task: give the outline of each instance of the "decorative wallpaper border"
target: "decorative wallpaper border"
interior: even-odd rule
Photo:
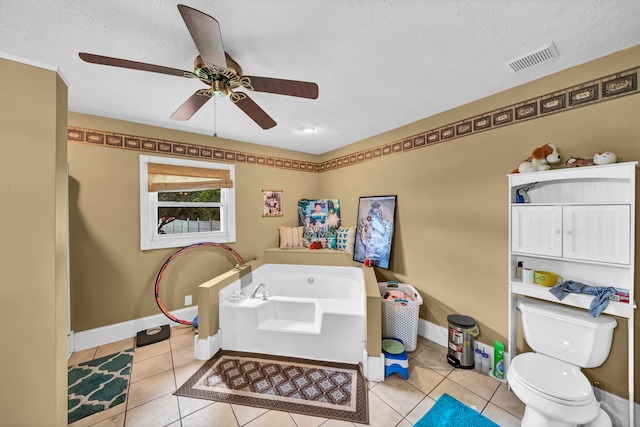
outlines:
[[[638,75],[639,67],[634,68],[576,85],[515,104],[467,118],[402,139],[319,163],[307,162],[284,158],[258,155],[250,153],[184,143],[68,126],[68,141],[72,142],[160,154],[165,154],[238,163],[246,163],[291,170],[318,173],[361,163],[381,157],[421,148],[478,133],[558,113],[624,96],[638,93]]]

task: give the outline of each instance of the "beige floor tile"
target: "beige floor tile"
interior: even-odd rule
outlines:
[[[164,372],[173,370],[172,358],[170,353],[165,353],[133,364],[132,367],[131,378],[130,380],[132,384],[139,381],[143,380]]]
[[[312,416],[294,413],[289,413],[298,427],[317,427],[321,425],[326,426],[326,424],[327,418],[323,418]],[[350,423],[349,427],[353,427],[353,423]]]
[[[418,343],[414,351],[411,352],[407,351],[407,356],[409,360],[410,360],[423,351],[429,346],[424,344],[423,344],[419,342]]]
[[[140,347],[135,348],[134,353],[133,364],[165,353],[169,353],[171,350],[169,339],[155,343]]]
[[[447,378],[468,389],[486,400],[490,400],[493,395],[502,383],[498,380],[490,376],[473,369],[454,369],[447,377]]]
[[[420,344],[424,344],[425,346],[429,346],[434,343],[434,342],[422,336],[418,335],[417,340],[418,343]]]
[[[178,396],[178,402],[180,410],[180,413],[183,418],[188,415],[215,403],[215,401],[203,399],[195,398],[191,398],[182,396]]]
[[[97,347],[96,353],[94,358],[98,358],[119,352],[125,350],[130,349],[135,347],[134,341],[135,341],[133,337],[103,345]]]
[[[442,346],[430,346],[413,358],[413,360],[421,363],[427,367],[445,376],[447,375],[455,368],[449,364],[446,359],[446,352],[441,352],[438,348]]]
[[[196,373],[201,366],[206,362],[198,359],[191,362],[180,366],[179,366],[174,369],[177,388],[180,388],[192,375]]]
[[[372,388],[368,393],[369,419],[369,424],[365,424],[353,423],[359,427],[364,427],[368,426],[373,427],[385,427],[394,426],[404,418],[374,393]]]
[[[97,347],[91,348],[72,353],[72,354],[68,359],[68,366],[77,365],[77,364],[93,360],[97,349]]]
[[[270,410],[269,411],[245,425],[248,427],[297,427],[295,423],[289,414],[290,413],[278,411]]]
[[[354,427],[355,425],[354,423],[342,420],[329,419],[325,423],[320,426],[323,427]]]
[[[172,326],[170,339],[135,349],[131,381],[127,402],[78,421],[72,427],[98,426],[102,427],[151,425],[172,427],[209,425],[237,427],[344,427],[367,426],[349,422],[316,417],[198,399],[174,396],[170,393],[189,379],[205,362],[194,359],[193,344],[193,332],[190,326]],[[505,384],[474,371],[455,369],[446,362],[447,348],[419,336],[417,349],[409,354],[409,381],[395,374],[381,382],[368,381],[370,427],[411,427],[432,407],[439,396],[445,392],[468,405],[475,405],[483,414],[503,427],[519,426],[525,407]],[[69,364],[76,364],[133,347],[134,339],[133,338],[77,352],[69,358]]]
[[[371,389],[371,392],[380,398],[403,417],[407,415],[427,394],[419,390],[403,379],[395,375],[389,377],[383,382]]]
[[[448,352],[448,347],[446,346],[444,346],[432,341],[429,342],[432,343],[428,346],[433,350],[436,350],[442,353],[446,356]]]
[[[182,427],[196,427],[209,426],[232,427],[238,427],[239,425],[235,417],[230,405],[226,403],[217,402],[182,418]]]
[[[173,362],[174,368],[193,362],[196,360],[193,346],[186,346],[172,351]]]
[[[68,425],[74,427],[87,427],[117,416],[120,414],[124,414],[126,409],[126,403],[123,403],[96,413],[81,419]]]
[[[127,405],[127,410],[129,410],[145,403],[163,396],[176,390],[175,383],[174,374],[172,371],[168,371],[149,378],[130,384]]]
[[[170,394],[168,394],[147,402],[141,405],[127,411],[125,422],[125,427],[154,427],[165,426],[176,421],[180,420],[177,397]]]
[[[109,418],[101,422],[92,425],[92,427],[124,427],[125,419],[125,413],[123,412],[119,414]]]
[[[182,334],[186,333],[190,333],[195,334],[195,332],[192,326],[186,325],[176,324],[176,326],[171,325],[170,332],[171,330],[170,336],[173,337]]]
[[[232,404],[231,406],[234,413],[239,424],[242,426],[248,423],[266,413],[268,409],[254,407],[241,405],[236,405]]]
[[[415,387],[424,393],[429,394],[439,383],[443,381],[445,377],[439,373],[429,368],[417,361],[414,360],[409,362],[409,377],[408,382]]]
[[[433,400],[437,400],[442,394],[446,393],[469,406],[475,406],[478,411],[482,411],[487,404],[487,400],[474,393],[460,385],[448,379],[444,379],[429,395]]]
[[[502,427],[521,427],[521,419],[515,416],[493,404],[489,403],[482,413],[486,417],[493,421],[497,424]]]
[[[194,346],[194,340],[195,334],[193,333],[186,332],[184,333],[173,336],[172,335],[170,339],[171,349],[174,350],[179,349],[183,347],[190,347],[193,352]]]
[[[433,406],[435,404],[435,400],[427,396],[404,418],[412,424],[417,423]]]
[[[508,390],[507,384],[501,383],[498,389],[492,398],[490,402],[515,416],[519,418],[522,418],[524,414],[525,406],[516,395],[512,391]]]

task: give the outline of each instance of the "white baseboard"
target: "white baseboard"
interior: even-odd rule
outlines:
[[[370,357],[365,349],[363,352],[363,367],[364,375],[367,380],[380,382],[385,380],[385,362],[383,353],[377,357]]]
[[[194,352],[196,360],[208,360],[216,354],[221,348],[221,330],[219,329],[216,335],[207,337],[203,339],[200,339],[199,335],[195,335],[194,346]]]
[[[610,417],[614,427],[625,427],[629,426],[628,406],[629,402],[628,400],[621,397],[595,387],[593,387],[596,397],[601,403],[601,407]],[[635,427],[640,426],[640,421],[638,418],[638,414],[640,414],[640,404],[636,403],[634,405],[634,421]]]
[[[167,324],[171,326],[178,326],[179,324],[171,320],[161,313],[159,314],[106,326],[70,334],[73,338],[69,343],[70,351],[75,352],[86,349],[133,337],[135,337],[138,332]],[[177,318],[186,320],[194,319],[197,314],[197,305],[169,312]]]

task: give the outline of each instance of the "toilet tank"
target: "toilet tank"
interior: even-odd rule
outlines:
[[[604,315],[592,318],[587,311],[568,307],[560,304],[550,303],[529,298],[519,297],[518,302],[518,311],[521,317],[523,332],[525,340],[534,351],[553,357],[584,368],[590,368],[600,366],[606,359],[610,351],[614,329],[618,324],[614,318]]]

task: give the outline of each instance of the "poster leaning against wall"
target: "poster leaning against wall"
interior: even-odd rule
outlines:
[[[360,197],[359,201],[356,234],[356,238],[354,250],[354,260],[369,265],[385,269],[389,268],[390,257],[393,237],[396,201],[396,195],[382,196]]]

